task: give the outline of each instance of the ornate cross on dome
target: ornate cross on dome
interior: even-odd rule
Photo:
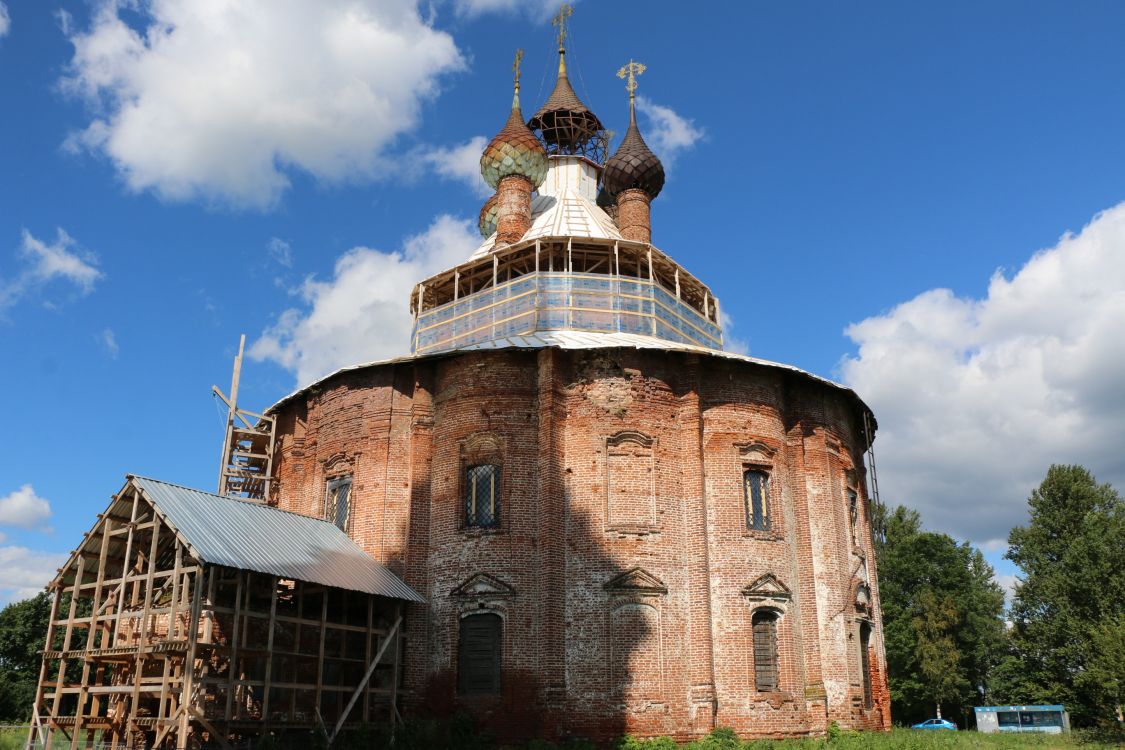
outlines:
[[[519,90],[520,74],[520,66],[524,52],[522,48],[518,48],[515,54],[515,58],[512,67],[514,75],[514,86],[517,92]]]
[[[561,51],[563,47],[567,34],[566,26],[567,20],[573,13],[573,9],[571,5],[565,2],[560,4],[559,11],[552,19],[552,25],[558,27],[557,40]]]
[[[637,87],[636,77],[644,73],[647,68],[644,64],[630,60],[628,64],[624,66],[617,72],[617,77],[627,80],[626,87],[631,99],[635,96],[635,92]]]

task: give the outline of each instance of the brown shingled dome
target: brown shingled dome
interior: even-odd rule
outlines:
[[[615,198],[620,192],[633,188],[642,189],[652,200],[660,193],[665,181],[664,167],[658,157],[649,149],[636,125],[635,109],[631,101],[630,108],[630,124],[622,142],[614,154],[606,163],[603,175],[603,183],[606,191]]]
[[[482,236],[486,238],[495,233],[497,225],[498,203],[498,195],[494,193],[485,203],[481,209],[478,220],[478,227]]]
[[[517,88],[513,101],[511,113],[505,125],[487,146],[482,154],[480,163],[482,176],[488,185],[495,189],[502,178],[513,175],[521,175],[529,179],[533,188],[537,188],[545,178],[547,167],[546,151],[534,133],[524,124],[519,104]]]
[[[577,96],[567,77],[563,50],[560,49],[559,71],[555,87],[545,103],[527,123],[531,129],[539,131],[543,141],[552,152],[569,153],[579,152],[599,134],[603,127],[599,119]]]

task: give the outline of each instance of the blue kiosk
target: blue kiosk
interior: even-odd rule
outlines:
[[[1069,716],[1062,705],[1028,705],[1024,706],[1000,706],[974,707],[977,730],[984,733],[1009,732],[1027,732],[1060,733],[1070,731]]]

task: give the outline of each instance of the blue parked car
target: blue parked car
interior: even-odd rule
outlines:
[[[938,718],[933,718],[917,724],[913,725],[911,729],[934,730],[957,730],[957,726],[953,723],[947,720]]]

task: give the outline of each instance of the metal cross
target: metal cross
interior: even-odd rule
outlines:
[[[644,73],[647,68],[644,64],[630,60],[628,64],[624,66],[617,72],[617,77],[627,80],[626,87],[632,99],[637,88],[636,77]]]
[[[560,4],[558,13],[552,19],[552,25],[558,27],[559,31],[557,37],[558,44],[562,49],[567,35],[566,26],[567,20],[573,13],[573,7],[569,4],[564,2]]]
[[[520,73],[520,66],[524,52],[522,48],[516,49],[515,58],[512,67],[514,75],[514,83],[517,90],[519,89]]]

